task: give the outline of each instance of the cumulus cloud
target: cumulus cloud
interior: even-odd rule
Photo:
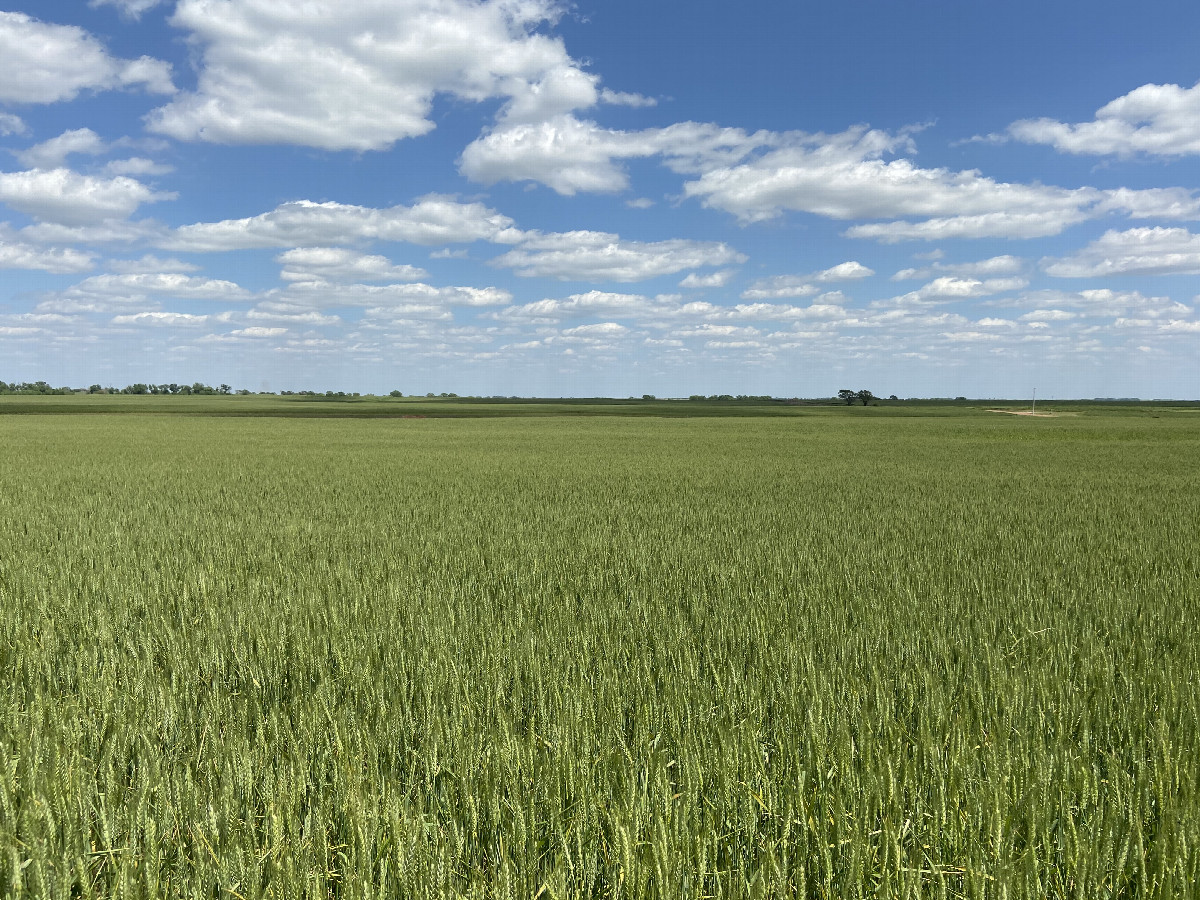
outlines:
[[[123,176],[108,178],[82,175],[65,168],[39,169],[8,173],[0,172],[0,202],[39,220],[66,226],[93,226],[109,219],[125,219],[141,205],[174,198],[176,194],[155,192],[137,180]]]
[[[362,307],[384,308],[423,305],[443,309],[447,307],[476,307],[499,306],[511,303],[512,293],[496,287],[435,286],[424,283],[374,285],[362,284],[336,284],[319,281],[300,281],[281,291],[268,292],[266,300],[288,304],[290,311],[321,308]]]
[[[44,23],[23,13],[0,11],[0,101],[24,103],[49,103],[72,99],[85,89],[102,90],[139,86],[150,92],[170,94],[174,92],[168,63],[145,56],[135,60],[116,59],[91,35],[79,27]]]
[[[304,327],[314,327],[336,325],[342,322],[340,316],[325,313],[309,308],[299,307],[294,304],[278,301],[264,301],[247,312],[245,317],[249,320],[285,323],[287,326]]]
[[[149,119],[150,129],[179,139],[232,143],[286,143],[336,150],[381,150],[400,139],[423,135],[434,127],[430,114],[435,95],[448,94],[474,103],[498,97],[505,102],[500,117],[507,122],[536,121],[569,110],[594,106],[600,98],[596,76],[585,72],[568,55],[561,40],[538,32],[539,26],[556,20],[561,10],[556,0],[319,0],[305,4],[258,0],[179,0],[171,24],[188,31],[201,59],[198,88],[156,111]]]
[[[813,284],[810,276],[796,275],[778,275],[759,279],[752,283],[750,287],[741,294],[742,299],[751,300],[767,300],[810,296],[819,292],[819,288]]]
[[[983,279],[947,275],[938,277],[916,290],[888,300],[877,301],[871,305],[876,308],[890,307],[919,306],[954,302],[991,296],[1000,293],[1022,289],[1028,286],[1028,281],[1019,277]]]
[[[199,270],[199,266],[173,258],[165,259],[145,254],[142,258],[132,260],[110,259],[107,263],[107,268],[114,272],[121,274],[155,274],[167,272],[174,273],[185,273]]]
[[[737,272],[732,269],[725,269],[706,274],[690,273],[679,282],[681,288],[693,289],[720,288],[726,286]]]
[[[625,335],[629,332],[628,328],[614,322],[605,322],[578,326],[564,330],[562,334],[567,336],[602,339]]]
[[[859,126],[835,135],[788,134],[783,145],[739,165],[713,167],[684,186],[686,196],[699,198],[704,205],[725,210],[746,223],[775,218],[786,210],[802,211],[837,219],[1008,215],[1032,215],[1057,218],[1074,214],[1093,191],[997,182],[973,170],[924,169],[903,158],[885,160],[885,156],[913,148],[909,133],[891,134]]]
[[[429,274],[424,270],[410,265],[394,265],[385,257],[378,255],[368,255],[344,248],[315,247],[293,249],[279,255],[276,260],[282,264],[281,279],[294,282],[319,281],[352,282],[357,281],[386,281],[407,282],[420,280]]]
[[[1157,188],[1136,190],[1125,188],[1104,191],[1103,197],[1096,205],[1096,213],[1115,212],[1128,214],[1132,218],[1151,218],[1181,220],[1200,220],[1200,197],[1183,188]]]
[[[72,289],[81,294],[130,297],[160,296],[189,300],[242,301],[250,298],[250,293],[240,286],[230,281],[193,276],[180,273],[98,274],[82,281]]]
[[[143,157],[133,157],[124,159],[112,160],[105,165],[105,171],[114,175],[145,176],[169,174],[175,170],[172,166],[159,163]]]
[[[846,237],[872,239],[885,243],[915,240],[935,241],[953,239],[976,239],[994,237],[1021,239],[1054,236],[1071,226],[1087,220],[1091,214],[1082,207],[1095,197],[1091,189],[1081,189],[1077,192],[1078,206],[1065,205],[1044,214],[1034,212],[1026,213],[997,212],[975,215],[936,217],[920,222],[901,221],[881,223],[870,223],[849,227],[845,233]]]
[[[662,304],[646,295],[608,292],[594,290],[588,292],[570,295],[562,299],[548,298],[533,302],[507,308],[496,314],[497,318],[533,321],[556,321],[562,318],[593,316],[618,316],[628,318],[636,318],[656,310]]]
[[[163,240],[169,232],[167,227],[158,222],[148,219],[133,221],[108,218],[86,225],[69,225],[50,222],[39,222],[20,229],[20,235],[27,240],[43,243],[128,244],[143,242],[155,242]]]
[[[0,113],[0,136],[15,135],[23,134],[27,131],[27,127],[21,118],[15,114],[5,113]]]
[[[56,137],[19,152],[16,155],[19,161],[28,168],[51,169],[61,167],[68,156],[72,154],[98,155],[106,150],[105,142],[95,132],[88,128],[81,128],[67,131]]]
[[[492,264],[513,268],[519,276],[556,278],[560,280],[577,280],[634,282],[695,268],[745,262],[746,257],[723,243],[677,239],[647,243],[623,240],[616,234],[591,231],[572,231],[531,236],[518,247],[496,258]]]
[[[639,108],[656,106],[658,101],[654,98],[644,96],[636,93],[618,92],[606,88],[601,90],[599,101],[606,104]]]
[[[946,263],[936,262],[931,266],[920,268],[909,268],[898,271],[892,276],[892,280],[928,279],[943,275],[948,275],[972,278],[995,277],[1020,274],[1025,268],[1025,262],[1021,258],[1011,255],[1001,255],[978,261],[959,263]]]
[[[251,293],[235,283],[179,273],[150,273],[108,274],[92,276],[64,290],[44,294],[36,309],[44,313],[99,313],[114,312],[126,315],[159,311],[163,300],[233,302],[244,302],[252,299]]]
[[[163,0],[89,0],[89,6],[95,7],[110,6],[116,7],[124,17],[138,19],[146,11],[160,4]]]
[[[95,254],[70,248],[44,248],[20,242],[9,242],[0,237],[0,269],[15,269],[36,270],[58,274],[83,272],[94,268]]]
[[[988,301],[989,305],[1020,308],[1031,308],[1034,312],[1052,310],[1074,310],[1089,318],[1120,317],[1124,318],[1133,317],[1150,320],[1169,319],[1190,316],[1192,311],[1189,307],[1166,296],[1147,296],[1136,290],[1120,291],[1109,288],[1100,288],[1077,291],[1045,290],[1023,292],[1015,296]]]
[[[208,321],[209,316],[163,311],[145,311],[133,314],[121,314],[113,317],[112,324],[119,325],[141,325],[177,327],[184,326],[196,326],[201,325]]]
[[[819,292],[818,283],[842,282],[859,280],[874,275],[874,271],[854,259],[823,270],[804,275],[778,275],[756,280],[748,289],[741,294],[742,299],[751,300],[767,300],[810,296]]]
[[[874,275],[875,271],[852,259],[812,275],[814,281],[823,282],[838,282],[858,280]]]
[[[262,338],[276,337],[287,333],[289,328],[283,327],[252,326],[240,329],[236,329],[230,333],[237,337]]]
[[[470,144],[464,151],[459,162],[460,171],[473,180],[486,184],[502,181],[531,181],[544,184],[561,194],[569,196],[579,192],[618,192],[628,187],[628,176],[616,160],[649,155],[654,152],[633,136],[601,129],[594,123],[564,115],[541,123],[511,125],[491,132]]]
[[[166,249],[198,252],[256,248],[321,247],[365,241],[402,241],[424,245],[471,242],[483,240],[513,244],[522,236],[511,219],[479,203],[461,203],[449,197],[430,195],[410,207],[398,206],[382,209],[328,202],[320,203],[304,200],[284,204],[269,212],[253,217],[182,226],[161,242]]]
[[[788,304],[757,303],[739,304],[732,307],[716,307],[705,312],[705,318],[712,320],[730,319],[749,321],[773,321],[832,320],[846,318],[847,313],[841,302],[846,299],[839,293],[834,292],[820,296],[808,306],[799,306]]]
[[[1110,230],[1075,255],[1060,259],[1043,260],[1043,271],[1054,277],[1081,278],[1126,275],[1200,274],[1200,235],[1194,234],[1183,228],[1143,227],[1122,231]]]
[[[1060,152],[1075,154],[1128,156],[1139,153],[1168,157],[1200,154],[1200,82],[1188,89],[1175,84],[1146,84],[1102,106],[1090,122],[1068,124],[1048,118],[1021,120],[1009,126],[1008,133],[1012,138],[1026,143],[1050,145]]]
[[[628,176],[622,165],[622,160],[660,156],[673,171],[691,173],[741,160],[756,148],[777,142],[779,137],[766,132],[748,133],[740,129],[690,122],[639,131],[626,131],[603,128],[596,123],[566,113],[531,123],[504,122],[469,145],[458,160],[461,173],[486,185],[502,181],[525,181],[541,183],[566,196],[581,192],[618,192],[628,187]]]

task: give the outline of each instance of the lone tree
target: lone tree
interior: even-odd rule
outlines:
[[[853,397],[861,402],[863,406],[866,406],[876,399],[872,392],[866,389],[862,389],[855,393]]]
[[[853,405],[854,401],[858,398],[858,394],[850,389],[840,389],[837,395],[838,399],[844,401],[846,405]]]

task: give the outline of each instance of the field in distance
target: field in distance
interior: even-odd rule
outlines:
[[[286,417],[269,411],[303,404],[285,398],[3,397],[0,412],[0,894],[15,897],[133,897],[907,898],[1184,897],[1200,879],[1200,450],[1200,419],[1184,407],[1075,408],[1077,415],[1035,420],[954,407],[780,408],[777,415],[700,416]],[[375,401],[419,411],[489,408],[479,401]],[[95,415],[33,415],[97,401]],[[221,415],[239,403],[266,416]]]
[[[1029,411],[1028,400],[959,400],[939,399],[877,400],[870,406],[848,405],[825,399],[735,399],[597,398],[407,397],[250,394],[246,395],[137,395],[76,393],[64,395],[0,394],[0,415],[35,414],[119,414],[310,418],[395,418],[452,417],[456,418],[596,416],[709,417],[755,417],[828,415],[845,416],[966,416],[998,411]],[[1200,401],[1141,401],[1069,400],[1041,402],[1038,412],[1096,416],[1144,416],[1200,412]]]

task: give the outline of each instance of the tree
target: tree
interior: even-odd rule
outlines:
[[[850,389],[842,389],[838,391],[837,397],[848,405],[853,405],[854,401],[858,398],[858,394]]]
[[[863,406],[869,405],[875,398],[872,392],[866,389],[858,390],[854,395],[854,398],[861,402]]]

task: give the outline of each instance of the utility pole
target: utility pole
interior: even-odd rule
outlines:
[[[1036,386],[1033,389],[1033,394],[1031,411],[1031,415],[1036,415]]]

